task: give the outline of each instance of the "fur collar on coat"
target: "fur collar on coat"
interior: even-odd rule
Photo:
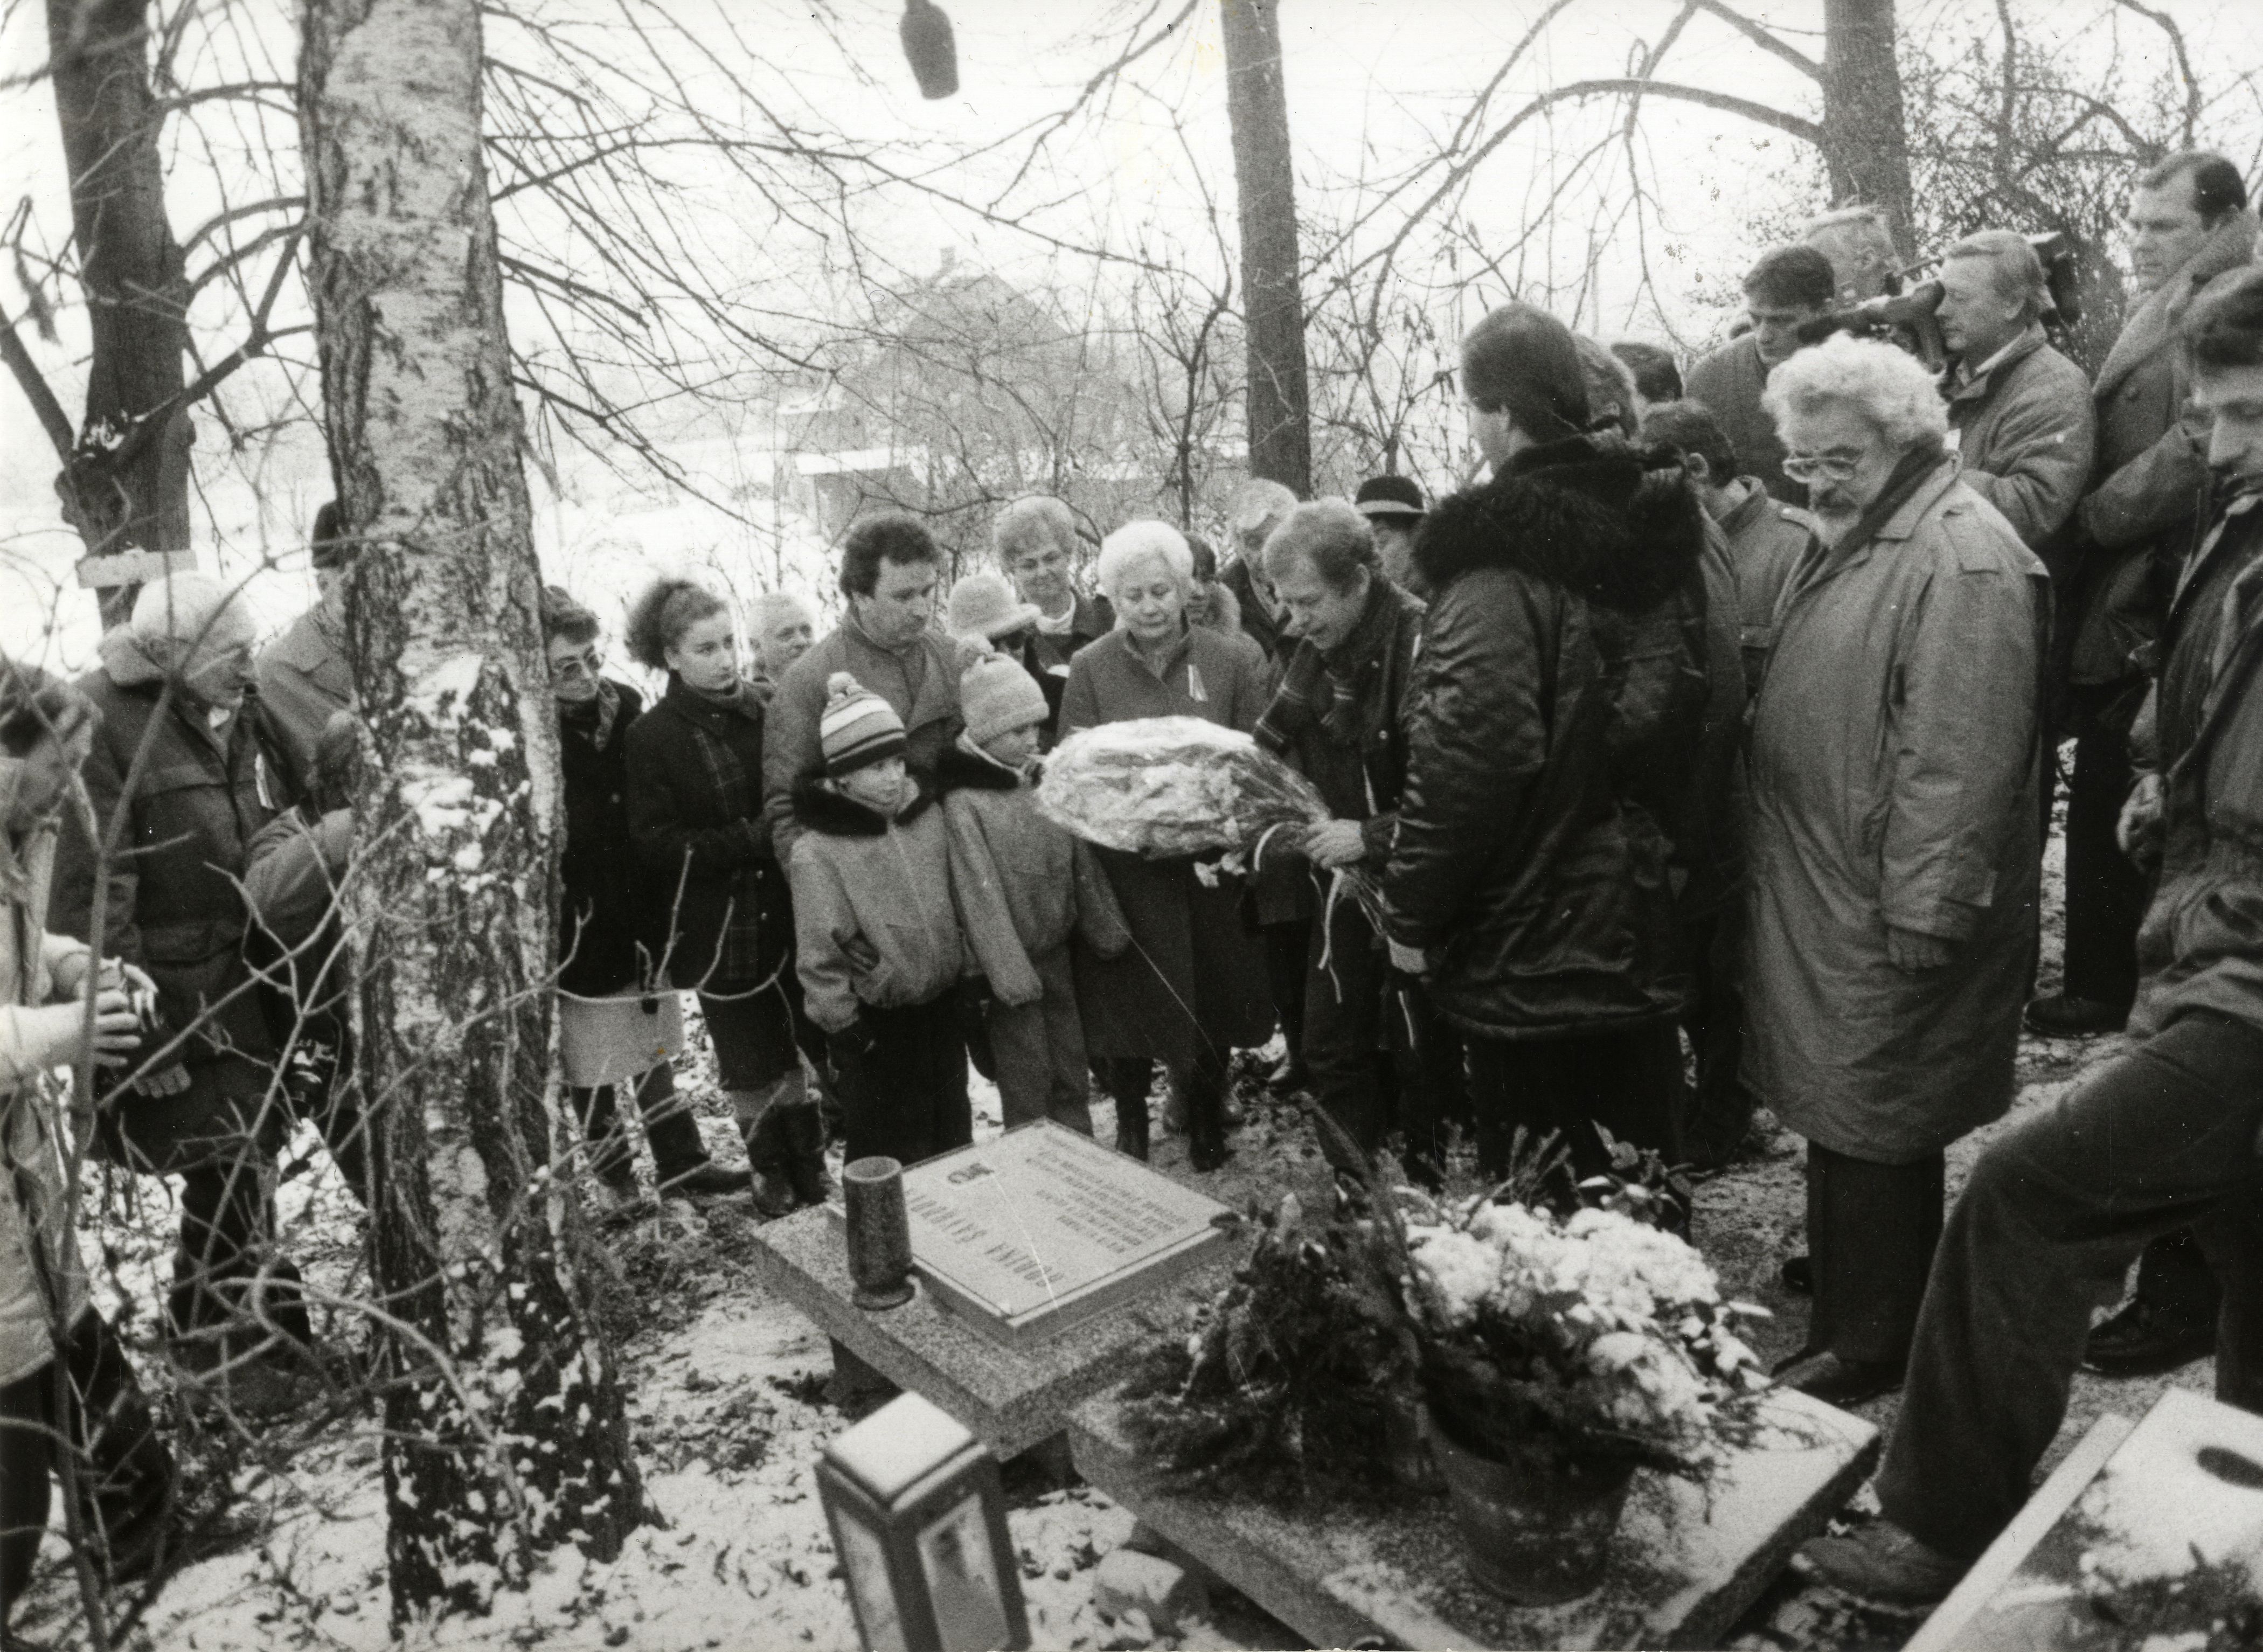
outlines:
[[[1664,453],[1638,450],[1615,436],[1581,436],[1523,450],[1491,482],[1442,500],[1428,515],[1414,551],[1415,565],[1438,592],[1463,573],[1484,567],[1513,567],[1609,609],[1645,612],[1691,578],[1698,569],[1704,542],[1703,510],[1681,468]]]
[[[806,779],[795,786],[792,795],[797,822],[806,830],[829,836],[876,838],[885,835],[892,824],[907,825],[934,803],[934,793],[915,777],[908,777],[917,793],[910,803],[891,819],[843,794],[817,778]]]

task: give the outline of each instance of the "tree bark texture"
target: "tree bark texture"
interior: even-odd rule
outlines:
[[[1895,0],[1825,0],[1825,47],[1823,70],[1825,156],[1833,205],[1869,204],[1884,210],[1896,246],[1905,259],[1914,257],[1913,200],[1902,85],[1896,50]]]
[[[1251,475],[1283,482],[1302,499],[1312,490],[1312,440],[1294,182],[1278,22],[1278,0],[1220,0],[1237,197],[1247,351],[1247,406]]]
[[[83,420],[61,483],[65,510],[93,553],[188,550],[190,544],[188,449],[193,431],[180,402],[184,391],[188,289],[183,250],[175,242],[165,207],[158,110],[148,69],[150,0],[47,0],[54,89],[70,185],[75,241],[90,314],[91,347]]]
[[[312,220],[312,279],[328,433],[346,528],[364,540],[349,602],[350,648],[374,751],[359,830],[360,1075],[385,1163],[372,1218],[372,1271],[391,1315],[385,1467],[394,1619],[484,1608],[495,1589],[521,1583],[542,1552],[569,1540],[607,1559],[641,1517],[642,1499],[613,1361],[595,1321],[568,1177],[552,1174],[560,1113],[547,1076],[560,759],[539,629],[538,576],[502,310],[495,235],[480,147],[481,33],[476,0],[307,0],[300,98]]]

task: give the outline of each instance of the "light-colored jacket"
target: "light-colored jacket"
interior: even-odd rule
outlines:
[[[90,953],[84,944],[45,932],[45,909],[57,834],[51,826],[16,838],[0,829],[0,1384],[11,1383],[40,1369],[54,1357],[52,1328],[57,1307],[49,1292],[60,1290],[60,1317],[66,1326],[84,1309],[87,1284],[75,1241],[67,1227],[64,1171],[68,1147],[41,1065],[53,1049],[54,1020],[83,1013],[75,1004],[54,1004],[57,978],[74,982],[83,976]],[[0,757],[0,818],[4,818],[20,763]]]
[[[818,782],[804,782],[793,800],[802,827],[788,861],[798,943],[797,967],[809,1018],[828,1035],[849,1028],[864,1005],[892,1010],[930,1003],[954,985],[965,972],[966,953],[951,893],[947,836],[942,811],[926,792],[891,821]]]
[[[1121,909],[1092,849],[1038,812],[1032,786],[1022,776],[980,753],[968,752],[963,738],[945,753],[938,772],[949,841],[953,893],[973,962],[996,998],[1011,1008],[1039,1003],[1045,989],[1035,960],[1067,946],[1074,935],[1102,959],[1124,954],[1132,939]]]
[[[1912,1163],[2002,1113],[2008,1107],[2038,895],[2038,713],[2047,575],[2001,514],[1963,485],[1946,458],[1869,538],[1811,552],[1787,587],[1751,733],[1746,1082],[1788,1126],[1832,1150],[1878,1163]],[[1889,926],[1952,942],[1953,960],[1940,968],[1904,971],[1889,960]]]

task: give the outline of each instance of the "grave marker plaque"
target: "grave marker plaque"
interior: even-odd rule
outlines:
[[[1208,1260],[1230,1242],[1228,1207],[1061,1126],[1042,1122],[1016,1129],[992,1141],[936,1156],[903,1172],[915,1268],[933,1296],[989,1337],[1017,1349],[1081,1323]]]

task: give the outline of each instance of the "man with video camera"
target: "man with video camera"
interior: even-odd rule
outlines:
[[[1961,480],[1999,511],[2028,546],[2051,565],[2061,531],[2075,510],[2093,467],[2097,427],[2087,381],[2080,368],[2049,344],[2042,323],[2051,304],[2044,264],[2028,237],[2008,230],[1984,230],[1957,242],[1942,256],[1936,318],[1948,360],[1944,380],[1953,437],[1962,458]]]

